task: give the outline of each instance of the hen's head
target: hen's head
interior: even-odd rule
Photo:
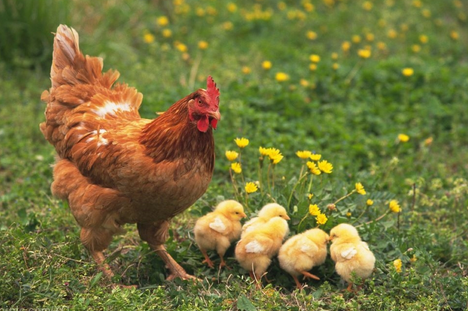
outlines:
[[[217,124],[221,117],[219,110],[219,89],[217,89],[214,81],[210,75],[207,79],[207,89],[200,89],[193,94],[193,98],[189,100],[188,105],[189,115],[190,121],[196,122],[198,130],[201,132],[206,132],[209,128],[210,124],[216,130]]]

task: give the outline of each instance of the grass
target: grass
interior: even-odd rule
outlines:
[[[51,197],[49,187],[52,180],[50,164],[54,161],[53,148],[46,143],[37,126],[43,119],[44,104],[40,100],[41,91],[50,87],[48,69],[42,69],[42,55],[30,53],[15,41],[1,41],[1,51],[17,51],[0,64],[0,242],[0,308],[52,308],[120,310],[355,310],[463,310],[468,308],[468,235],[466,230],[468,223],[468,138],[466,106],[468,99],[468,58],[467,1],[365,1],[325,0],[295,2],[233,1],[179,1],[167,2],[145,1],[128,2],[116,0],[97,5],[90,1],[73,1],[63,12],[52,10],[51,16],[65,16],[72,10],[71,25],[80,33],[83,52],[104,57],[105,69],[116,68],[121,72],[120,80],[138,88],[145,96],[140,113],[147,118],[202,85],[207,75],[213,75],[221,91],[221,112],[223,117],[215,134],[217,160],[213,180],[206,194],[186,212],[174,219],[167,247],[171,254],[190,272],[204,280],[196,284],[180,281],[166,282],[162,261],[139,239],[134,226],[127,225],[128,234],[116,237],[106,254],[117,275],[114,282],[138,285],[138,289],[112,289],[79,242],[79,230],[65,203]],[[234,260],[232,248],[227,254],[232,270],[211,270],[201,264],[203,257],[194,244],[192,229],[196,218],[208,212],[220,199],[236,198],[225,150],[241,151],[243,174],[234,176],[239,192],[237,198],[248,205],[250,215],[273,199],[288,207],[292,234],[317,225],[313,216],[307,216],[309,203],[318,204],[329,220],[323,227],[327,231],[338,222],[353,222],[376,255],[376,271],[355,294],[346,293],[331,260],[313,270],[322,280],[309,282],[305,290],[296,292],[292,278],[280,270],[276,258],[267,273],[272,282],[259,291]],[[314,177],[310,192],[315,195],[309,202],[307,184],[300,179],[303,162],[294,154],[299,150],[313,150],[334,165],[332,173]],[[279,148],[285,157],[274,168],[274,179],[265,159],[262,176],[257,173],[259,146]],[[261,180],[265,186],[269,177],[270,186],[246,197],[242,182]],[[364,184],[366,196],[354,194],[336,204],[337,212],[326,207],[353,190],[356,182]],[[24,40],[34,45],[37,37],[55,31],[55,25],[40,23],[35,34]],[[388,211],[390,200],[397,200],[402,210],[377,219]],[[247,148],[239,150],[233,141],[238,136],[251,140]],[[310,69],[312,53],[321,56],[315,70]],[[371,56],[366,59],[357,56],[360,49],[371,49]],[[399,273],[392,262],[401,259],[403,268]],[[276,73],[285,73],[289,79],[277,82]],[[399,133],[409,135],[409,142],[398,141]],[[402,75],[404,67],[415,70],[411,76]],[[266,59],[273,64],[268,71],[261,66]],[[198,49],[199,41],[208,43],[207,49]],[[24,13],[25,24],[35,24]],[[345,41],[352,43],[348,50],[342,48]],[[367,199],[373,199],[374,205],[365,207]],[[158,20],[165,15],[170,23]]]

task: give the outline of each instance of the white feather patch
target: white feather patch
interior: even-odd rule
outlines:
[[[131,107],[129,103],[116,103],[108,101],[107,101],[104,106],[100,107],[92,111],[97,114],[99,117],[104,118],[107,114],[115,116],[116,111],[130,111]]]
[[[304,244],[305,245],[301,245],[300,250],[305,253],[308,253],[312,248],[311,249],[310,245]]]
[[[247,253],[261,253],[264,249],[264,247],[256,240],[254,240],[246,244],[245,249]]]
[[[222,233],[226,230],[226,226],[221,219],[222,218],[216,217],[213,222],[210,223],[209,226],[212,229],[220,233]]]
[[[347,249],[342,251],[341,254],[342,257],[348,260],[352,259],[357,253],[357,250],[353,247]]]

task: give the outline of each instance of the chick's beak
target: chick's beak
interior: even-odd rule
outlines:
[[[290,220],[290,217],[287,215],[285,215],[284,218],[286,220]]]
[[[240,213],[241,218],[245,218],[248,216],[244,213]]]

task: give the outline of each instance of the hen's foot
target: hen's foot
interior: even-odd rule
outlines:
[[[167,278],[166,280],[171,281],[175,279],[176,278],[180,278],[184,280],[199,280],[199,279],[189,274],[172,258],[163,245],[159,245],[154,247],[153,248],[165,263],[167,268],[169,269],[171,273],[170,274]]]

